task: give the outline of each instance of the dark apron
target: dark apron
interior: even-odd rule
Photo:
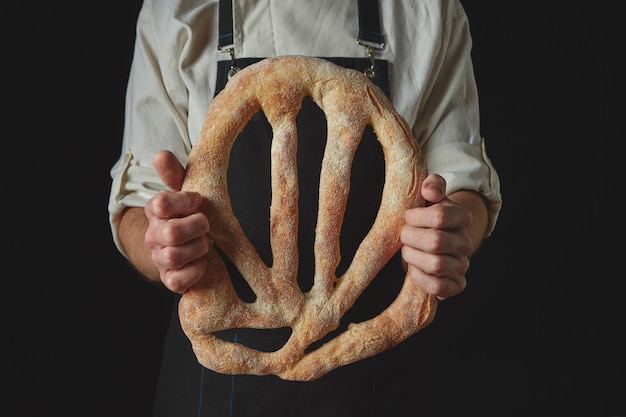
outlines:
[[[390,415],[380,394],[389,390],[387,373],[394,368],[386,366],[382,373],[376,363],[385,353],[341,367],[315,381],[307,382],[285,381],[275,376],[225,375],[214,372],[199,365],[187,338],[181,330],[177,310],[177,297],[165,345],[163,361],[156,394],[155,416],[195,417],[208,416],[344,416]],[[261,110],[250,121],[237,138],[233,146],[228,170],[229,191],[234,212],[251,242],[268,265],[273,262],[269,243],[270,169],[270,149],[272,130]],[[313,101],[307,97],[297,118],[298,134],[298,172],[300,188],[299,265],[298,283],[304,292],[311,288],[314,268],[313,245],[318,203],[319,176],[326,140],[326,117]],[[342,276],[359,244],[373,223],[379,206],[384,178],[384,155],[372,129],[368,127],[357,150],[352,169],[352,182],[340,240],[342,257],[336,276]],[[310,348],[315,347],[344,330],[350,322],[359,322],[376,316],[395,299],[405,276],[398,253],[371,283],[344,317],[339,328]],[[239,329],[219,332],[218,336],[259,350],[272,351],[281,347],[289,336],[288,330],[270,330]],[[389,70],[387,61],[367,58],[325,58],[335,63],[364,72],[371,68],[374,72],[373,81],[389,96]],[[383,37],[380,33],[377,1],[359,1],[360,37],[374,43]],[[243,68],[263,58],[235,58],[231,54],[231,60],[219,61],[216,94],[224,88],[232,67]],[[220,42],[227,43],[232,40],[231,1],[221,1],[220,6]],[[254,301],[254,294],[234,266],[224,257],[236,290],[244,301]],[[398,406],[402,401],[400,397],[392,401]]]

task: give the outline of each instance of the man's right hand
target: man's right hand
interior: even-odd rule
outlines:
[[[153,163],[157,172],[162,180],[171,190],[161,191],[149,200],[144,210],[148,221],[148,225],[145,235],[145,243],[151,251],[151,258],[159,273],[161,281],[170,290],[181,294],[198,281],[206,271],[207,265],[205,256],[211,243],[208,235],[209,227],[208,219],[200,210],[202,202],[202,197],[199,193],[181,191],[185,170],[173,153],[167,151],[161,151],[155,155]]]

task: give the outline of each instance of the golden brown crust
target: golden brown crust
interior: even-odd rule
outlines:
[[[256,302],[246,303],[237,296],[220,255],[213,246],[208,253],[209,268],[202,280],[183,295],[179,307],[181,324],[201,365],[218,372],[232,374],[276,375],[288,380],[314,380],[336,368],[376,354],[393,347],[431,322],[436,311],[436,300],[407,279],[394,302],[376,318],[350,325],[349,329],[315,350],[305,354],[305,349],[338,326],[341,318],[381,269],[400,248],[400,235],[406,209],[425,203],[418,191],[426,172],[426,163],[405,122],[385,95],[361,73],[341,67],[319,58],[296,56],[283,56],[263,60],[240,71],[215,98],[209,108],[201,134],[189,157],[183,190],[200,191],[205,198],[204,211],[211,225],[210,237],[238,269],[256,294]],[[262,108],[274,132],[271,151],[272,195],[270,217],[273,266],[267,267],[246,237],[231,209],[226,180],[229,153],[236,137],[252,116]],[[304,96],[310,96],[326,115],[328,126],[327,146],[321,169],[318,222],[314,248],[316,261],[314,283],[310,291],[302,293],[297,282],[298,178],[296,164],[297,137],[296,118]],[[385,181],[378,216],[343,276],[334,276],[340,258],[339,237],[348,195],[352,160],[366,124],[372,126],[382,147],[385,159]],[[277,328],[291,326],[291,336],[283,347],[273,352],[263,352],[219,339],[212,332],[232,328]]]

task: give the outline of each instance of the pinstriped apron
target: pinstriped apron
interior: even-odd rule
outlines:
[[[161,371],[156,393],[155,416],[189,417],[214,416],[243,417],[297,416],[359,416],[388,415],[377,410],[377,357],[369,358],[337,369],[315,381],[307,382],[284,381],[275,376],[223,375],[202,367],[193,354],[190,343],[180,328],[177,312],[177,297],[166,340]],[[260,110],[249,122],[237,138],[232,148],[228,171],[229,192],[233,209],[247,236],[267,264],[271,266],[272,256],[269,244],[270,168],[270,147],[273,130]],[[300,188],[299,206],[300,220],[298,242],[300,255],[298,281],[304,292],[312,286],[314,268],[313,247],[318,201],[319,175],[326,142],[326,117],[310,98],[306,97],[297,118],[298,134],[298,172]],[[352,176],[360,180],[352,182],[341,235],[341,262],[336,273],[339,277],[349,264],[359,244],[373,223],[379,206],[384,178],[384,156],[372,129],[368,126],[353,160]],[[346,329],[349,322],[359,322],[376,316],[394,300],[405,276],[398,254],[383,269],[344,317],[339,328],[315,344],[313,348]],[[359,41],[370,53],[368,58],[325,58],[339,65],[365,72],[389,96],[389,62],[374,58],[372,46],[383,45],[380,28],[378,4],[377,0],[359,0]],[[277,351],[289,338],[289,329],[235,329],[217,333],[219,337],[265,351]],[[216,94],[222,90],[234,72],[263,58],[235,58],[231,48],[231,59],[218,62]],[[228,51],[233,42],[232,1],[220,1],[220,50]],[[245,301],[254,301],[254,294],[228,259],[224,258],[237,293]]]

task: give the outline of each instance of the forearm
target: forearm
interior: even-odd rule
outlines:
[[[119,215],[121,216],[118,228],[118,235],[121,246],[133,266],[138,272],[149,280],[156,283],[160,282],[160,278],[159,273],[152,260],[151,255],[151,251],[145,243],[144,238],[148,225],[148,220],[142,207],[128,207]]]
[[[487,225],[488,225],[488,210],[483,196],[477,192],[469,191],[459,191],[449,195],[448,198],[453,201],[466,207],[472,214],[472,222],[469,229],[470,236],[473,244],[473,248],[471,254],[473,254],[477,251],[485,237]]]

